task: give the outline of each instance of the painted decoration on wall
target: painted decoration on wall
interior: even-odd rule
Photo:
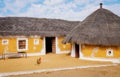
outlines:
[[[39,43],[39,39],[34,39],[34,45],[38,45]]]
[[[107,49],[106,50],[106,56],[113,56],[113,49],[109,48]]]
[[[3,39],[2,41],[2,45],[8,45],[9,41],[7,39]]]

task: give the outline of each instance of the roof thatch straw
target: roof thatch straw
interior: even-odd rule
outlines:
[[[33,35],[44,36],[48,37],[59,36],[66,36],[64,35],[69,34],[67,33],[80,22],[77,21],[69,21],[57,19],[50,19],[40,18],[42,19],[38,18],[34,18],[22,17],[0,17],[0,36],[4,36],[2,37],[7,36],[29,36]]]
[[[77,26],[70,32],[70,35],[69,33],[63,42],[64,43],[71,42],[79,44],[83,44],[96,45],[113,46],[120,46],[120,17],[112,13],[112,12],[101,7],[101,8],[97,10],[90,15]]]

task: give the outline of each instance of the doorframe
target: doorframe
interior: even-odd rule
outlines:
[[[46,48],[46,38],[54,38],[55,40],[55,44],[56,42],[56,37],[45,37],[44,39],[45,41],[44,43],[45,47],[44,45],[45,49],[44,47],[45,53],[46,55],[47,53]],[[55,46],[55,52],[56,54],[56,44]],[[54,53],[53,51],[50,53]],[[51,39],[51,41],[52,41],[52,40]]]
[[[71,57],[75,57],[75,43],[72,43],[72,48],[71,53]],[[83,56],[82,51],[81,44],[79,44],[79,58],[82,58]]]

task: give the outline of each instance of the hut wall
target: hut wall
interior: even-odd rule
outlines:
[[[42,38],[29,38],[28,41],[28,51],[27,49],[28,56],[32,56],[45,55],[45,38],[44,37]],[[35,44],[35,40],[38,40],[39,42],[39,44]]]
[[[90,57],[95,58],[93,57],[98,58],[120,58],[120,47],[114,46],[100,46],[86,45],[82,45],[81,47],[81,51],[84,57]]]
[[[27,37],[21,38],[22,37],[18,38],[20,37],[16,38],[12,37],[14,38],[0,38],[0,53],[9,53],[14,52],[25,51],[29,54],[28,55],[32,56],[33,55],[41,55],[46,54],[42,52],[45,52],[44,47],[44,38],[31,38],[33,37],[25,38]],[[27,49],[25,50],[19,50],[18,47],[18,40],[20,39],[27,39],[27,42],[26,46],[27,44]]]
[[[112,59],[110,60],[115,59],[119,59],[120,57],[120,47],[118,46],[102,46],[88,45],[82,45],[81,48],[81,52],[83,56],[83,57],[94,58],[92,59],[97,58],[108,59]]]
[[[27,52],[29,53],[33,53],[40,52],[42,49],[43,43],[43,39],[39,38],[34,38],[36,39],[32,38],[28,38],[28,48]],[[35,43],[34,44],[35,40],[39,42],[40,43],[36,44]]]
[[[75,57],[75,44],[73,42],[72,46],[71,55],[71,57]]]
[[[17,51],[16,41],[16,38],[4,38],[6,39],[0,38],[0,53],[15,52]]]
[[[70,43],[62,44],[62,42],[64,38],[65,37],[56,37],[56,52],[57,54],[66,53],[70,53],[70,52],[72,48],[71,44]]]

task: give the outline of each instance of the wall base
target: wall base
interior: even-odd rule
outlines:
[[[59,52],[56,52],[56,54],[69,54],[71,52],[69,51],[63,51]]]
[[[103,61],[115,63],[120,63],[120,58],[108,58],[110,59],[104,58],[96,58],[86,57],[82,57],[78,59],[86,60],[99,61]]]
[[[36,53],[28,53],[27,56],[37,56],[44,55],[46,54]]]

